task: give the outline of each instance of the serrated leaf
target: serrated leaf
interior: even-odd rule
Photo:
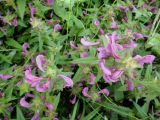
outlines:
[[[16,41],[12,39],[8,39],[5,43],[9,46],[14,47],[12,48],[16,48],[20,50],[22,49],[22,46]]]

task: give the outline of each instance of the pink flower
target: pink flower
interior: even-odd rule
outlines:
[[[34,14],[36,13],[36,8],[34,7],[33,6],[30,2],[29,4],[30,12],[32,18],[34,18]]]
[[[114,31],[110,37],[109,35],[109,43],[106,49],[106,51],[110,53],[110,55],[114,57],[115,59],[119,59],[119,55],[117,54],[117,50],[118,50],[117,46],[115,42],[118,38],[116,31],[115,33]]]
[[[31,119],[32,120],[40,120],[40,114],[38,113],[34,115]]]
[[[89,97],[91,97],[88,93],[88,87],[85,87],[82,91],[83,96],[91,98]]]
[[[17,18],[14,18],[12,22],[12,25],[16,27],[18,25]]]
[[[52,111],[53,109],[53,105],[50,103],[46,102],[45,105],[49,111]]]
[[[10,75],[6,74],[8,75],[0,74],[0,79],[5,80],[7,80],[13,77],[14,76]]]
[[[28,51],[27,49],[30,48],[30,47],[28,43],[24,43],[22,46],[22,50],[23,52],[22,53],[25,57],[27,55]]]
[[[77,49],[79,48],[75,46],[74,41],[70,41],[70,47],[73,49]]]
[[[52,20],[48,20],[47,23],[50,27],[53,23],[53,21]]]
[[[95,83],[96,77],[93,73],[90,73],[90,79],[89,84],[93,85]]]
[[[99,20],[95,20],[94,23],[95,26],[98,27],[100,25]]]
[[[104,88],[106,89],[103,89],[97,93],[102,94],[104,94],[108,96],[109,96],[110,92],[109,93],[108,89]]]
[[[49,6],[53,5],[53,0],[47,0],[47,5],[49,5]]]
[[[43,78],[32,75],[31,70],[26,70],[25,73],[25,78],[27,83],[28,83],[33,87],[35,87],[38,83],[39,85],[39,83]]]
[[[123,73],[123,71],[114,69],[110,69],[111,73],[111,75],[107,75],[103,74],[103,78],[107,83],[116,82],[117,82]]]
[[[127,87],[128,91],[133,91],[134,89],[134,85],[132,81],[131,80],[127,80]]]
[[[153,60],[154,62],[155,56],[151,55],[147,55],[142,57],[143,56],[137,55],[133,58],[136,62],[137,60],[137,63],[141,65],[142,68],[145,63],[148,64],[152,64]]]
[[[36,90],[39,92],[46,92],[50,87],[51,82],[50,78],[47,82],[42,85],[40,83],[36,85]]]
[[[105,60],[100,60],[99,63],[99,65],[101,69],[105,75],[111,75],[111,70],[110,72],[109,67],[108,69],[105,65]]]
[[[54,27],[53,31],[55,32],[61,30],[62,28],[60,24],[58,22]]]
[[[138,40],[143,38],[144,36],[142,34],[135,32],[133,34],[135,38],[135,40]]]
[[[29,103],[25,100],[25,97],[24,97],[20,99],[20,104],[22,107],[29,108],[30,107]]]
[[[98,48],[97,47],[98,54],[98,58],[101,59],[99,60],[104,59],[108,57],[106,50],[106,48],[102,47]]]
[[[38,55],[36,58],[37,67],[43,72],[45,72],[44,67],[45,62],[46,64],[45,57],[42,55]]]
[[[95,42],[89,42],[84,39],[84,38],[80,38],[82,39],[80,40],[82,45],[85,47],[95,46],[100,44],[100,42],[99,41]]]
[[[79,55],[81,56],[79,57],[83,58],[88,57],[88,52],[85,51]]]
[[[118,27],[114,19],[115,18],[112,18],[112,22],[110,26],[111,29],[117,29]]]
[[[61,74],[57,76],[62,77],[60,78],[64,79],[65,83],[64,88],[69,87],[73,87],[73,83],[72,79]]]

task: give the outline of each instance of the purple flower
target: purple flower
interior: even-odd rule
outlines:
[[[30,93],[27,93],[26,96],[29,97],[34,98],[36,96]]]
[[[98,57],[101,61],[101,59],[104,59],[109,56],[107,56],[106,48],[102,47],[98,48],[97,49],[98,53]]]
[[[74,95],[73,99],[70,99],[70,103],[73,104],[77,103],[76,102],[76,95]]]
[[[44,67],[45,62],[46,64],[45,57],[42,55],[38,55],[36,58],[37,67],[43,72],[45,72]]]
[[[54,27],[53,31],[55,32],[61,30],[62,28],[60,24],[58,22]]]
[[[99,20],[95,20],[94,23],[95,26],[98,27],[100,25]]]
[[[139,33],[135,32],[133,34],[135,38],[135,40],[138,40],[143,38],[143,35]]]
[[[89,84],[93,85],[95,83],[96,77],[93,73],[90,73],[90,79]]]
[[[117,29],[118,27],[114,19],[115,18],[112,18],[112,22],[110,26],[111,29]]]
[[[15,28],[18,24],[17,19],[18,18],[14,18],[12,22],[12,24]]]
[[[128,91],[133,91],[134,89],[134,85],[132,81],[131,80],[127,80],[127,87]]]
[[[137,46],[137,44],[132,40],[130,40],[128,44],[123,44],[123,48],[128,48],[126,49],[132,48],[136,48]]]
[[[91,97],[88,93],[88,87],[85,87],[82,91],[83,96],[91,98],[89,97]]]
[[[13,77],[14,76],[10,75],[6,74],[8,75],[0,74],[0,79],[5,80],[7,80]]]
[[[35,9],[31,3],[29,3],[30,13],[32,18],[34,18],[34,14],[36,13],[36,7]]]
[[[77,49],[79,48],[75,46],[74,41],[70,41],[70,47],[73,49]]]
[[[87,48],[91,46],[95,46],[100,44],[100,42],[99,41],[95,42],[89,42],[84,39],[85,38],[80,38],[82,39],[80,40],[82,45]]]
[[[27,83],[28,83],[33,87],[35,87],[38,83],[39,85],[39,83],[43,78],[32,75],[31,70],[26,70],[25,73],[25,78]]]
[[[40,83],[36,85],[36,90],[39,92],[45,92],[49,89],[51,82],[50,78],[47,82],[42,85]]]
[[[64,79],[65,83],[64,88],[69,87],[73,87],[73,83],[72,79],[61,74],[57,76],[62,77],[60,78]]]
[[[83,58],[88,57],[88,52],[85,51],[79,55],[81,56],[79,57]]]
[[[53,105],[51,103],[47,102],[46,101],[45,105],[49,111],[52,111],[53,109]]]
[[[147,55],[142,57],[143,56],[137,55],[133,58],[136,62],[137,60],[137,63],[141,65],[142,68],[145,63],[148,64],[152,64],[153,60],[154,62],[155,56],[151,55]]]
[[[53,0],[47,0],[47,5],[49,5],[49,6],[53,5]]]
[[[116,59],[119,59],[120,58],[118,54],[117,55],[117,50],[118,50],[117,46],[115,42],[118,38],[116,31],[115,33],[114,31],[110,37],[109,35],[109,43],[106,49],[107,52],[111,54],[109,55],[112,56]]]
[[[40,114],[38,113],[34,115],[31,119],[32,120],[40,120]]]
[[[20,100],[20,104],[22,107],[29,108],[30,107],[29,103],[25,100],[25,97],[22,97]]]
[[[117,82],[123,73],[123,71],[114,69],[110,69],[111,73],[111,75],[107,75],[103,74],[103,78],[107,83],[116,82]]]
[[[103,29],[101,28],[100,27],[99,32],[101,35],[105,35],[105,33]]]
[[[128,12],[129,10],[129,8],[124,6],[121,6],[119,7],[122,12]]]
[[[30,48],[30,47],[28,43],[24,43],[22,46],[22,50],[23,52],[22,53],[25,57],[27,55],[28,51],[27,49]]]
[[[100,60],[99,63],[99,65],[101,69],[105,75],[111,75],[111,70],[110,72],[109,67],[108,69],[105,65],[105,60]]]
[[[107,90],[106,88],[101,90],[97,93],[102,94],[104,94],[108,96],[109,96],[110,92],[109,93],[108,88]]]

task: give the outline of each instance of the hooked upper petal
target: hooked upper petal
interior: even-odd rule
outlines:
[[[72,79],[61,74],[57,76],[62,77],[60,78],[64,79],[65,83],[64,88],[67,87],[73,87],[73,83]]]
[[[105,61],[104,60],[100,60],[99,65],[101,69],[105,75],[111,75],[111,71],[109,70],[110,69],[105,66]]]
[[[88,93],[88,87],[85,87],[82,91],[83,96],[87,97],[91,97]]]
[[[108,89],[105,88],[101,90],[97,93],[102,94],[104,94],[108,96],[110,93],[108,90]]]
[[[93,73],[90,73],[90,79],[89,84],[93,85],[95,83],[96,77]]]
[[[38,77],[33,75],[32,74],[30,70],[26,70],[25,72],[25,76],[26,80],[35,81],[39,81],[43,79],[42,77]]]
[[[51,103],[47,102],[46,101],[45,105],[49,111],[52,111],[53,109],[53,105]]]
[[[61,30],[62,28],[62,27],[58,22],[54,27],[53,31],[55,32]]]
[[[24,97],[20,99],[20,104],[22,107],[29,108],[30,107],[29,103],[25,100],[25,97]]]
[[[0,79],[5,80],[7,80],[13,77],[13,76],[8,74],[4,75],[5,74],[0,74]]]
[[[45,57],[42,55],[38,55],[36,58],[37,67],[43,72],[45,72],[44,67],[45,62],[46,64]]]
[[[85,38],[80,38],[82,39],[80,40],[82,45],[86,47],[99,45],[101,43],[99,41],[95,42],[89,42],[84,39]]]
[[[148,55],[141,57],[143,56],[137,55],[133,58],[133,59],[137,61],[137,63],[139,63],[142,67],[145,63],[148,64],[152,64],[153,60],[154,62],[155,56],[153,55]]]

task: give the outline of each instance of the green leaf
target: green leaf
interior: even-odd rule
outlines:
[[[22,20],[23,20],[24,15],[25,11],[26,4],[26,0],[17,0],[18,12],[19,15]]]
[[[72,18],[75,24],[78,28],[83,28],[84,29],[85,28],[81,20],[79,20],[76,16],[72,16]]]
[[[97,108],[93,110],[93,111],[83,118],[83,120],[90,120],[100,111],[100,107],[97,107]]]
[[[16,48],[20,50],[22,49],[22,46],[16,41],[12,39],[8,39],[5,43],[9,46],[14,47],[12,48]]]
[[[0,53],[0,57],[1,61],[4,61],[10,64],[11,64],[11,59],[9,59],[9,56],[6,56]]]
[[[99,61],[97,58],[93,57],[88,57],[84,58],[80,58],[72,61],[73,63],[82,64],[98,64],[98,60]]]
[[[20,108],[18,106],[16,107],[17,113],[17,120],[25,120],[24,116]]]
[[[75,120],[76,115],[78,106],[79,101],[77,101],[74,107],[73,112],[71,118],[71,120]]]
[[[61,93],[60,93],[55,97],[54,102],[54,109],[56,110],[58,106],[60,98]]]

